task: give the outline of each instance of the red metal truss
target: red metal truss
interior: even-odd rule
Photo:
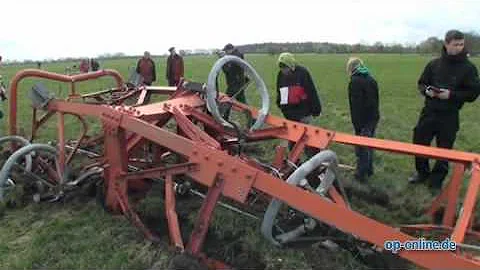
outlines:
[[[201,250],[214,209],[221,195],[243,204],[254,190],[269,195],[314,218],[380,247],[388,240],[406,241],[415,240],[413,236],[367,217],[349,208],[335,188],[329,190],[330,200],[290,184],[241,157],[230,155],[226,145],[216,137],[229,136],[235,138],[235,132],[220,125],[206,112],[205,102],[200,94],[178,89],[167,89],[159,88],[150,91],[171,93],[170,99],[162,102],[132,107],[89,104],[59,100],[51,100],[46,108],[49,113],[55,113],[59,116],[58,129],[60,152],[65,144],[63,114],[95,117],[103,123],[103,141],[104,149],[103,162],[109,165],[104,167],[106,205],[111,211],[125,214],[149,238],[158,239],[141,221],[129,203],[128,192],[135,182],[146,178],[165,177],[166,212],[171,240],[177,248],[202,258]],[[389,152],[448,160],[455,164],[451,181],[434,201],[428,212],[433,216],[441,207],[442,202],[446,204],[442,227],[457,243],[463,243],[466,235],[477,234],[470,229],[480,184],[480,156],[476,154],[379,139],[361,137],[333,131],[268,115],[265,121],[268,128],[253,132],[246,132],[246,140],[281,139],[296,143],[287,159],[296,163],[306,146],[324,150],[334,143],[363,146]],[[196,182],[210,188],[202,207],[192,236],[185,249],[179,230],[173,191],[173,177],[177,174],[186,174]],[[442,251],[414,251],[400,250],[398,255],[409,260],[422,267],[434,269],[480,269],[480,262],[458,252]],[[146,141],[177,154],[186,162],[172,166],[158,166],[136,172],[129,172],[129,152]],[[93,73],[77,77],[60,75],[30,70],[15,77],[12,88],[14,99],[10,101],[10,134],[16,134],[16,92],[18,80],[28,76],[34,76],[72,82],[108,75],[117,76],[114,71]],[[463,204],[463,211],[455,218],[459,192],[465,170],[469,166],[473,169]],[[233,102],[233,110],[248,111],[254,118],[258,116],[258,110],[226,98],[229,102]],[[177,135],[163,126],[173,116],[181,133]],[[278,148],[273,166],[280,169],[285,149]],[[418,225],[406,229],[432,229],[432,226]],[[145,88],[140,95],[140,103],[150,89]],[[116,79],[120,85],[122,79]]]

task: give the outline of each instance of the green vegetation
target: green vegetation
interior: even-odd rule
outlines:
[[[34,268],[117,269],[145,269],[157,261],[160,268],[165,268],[173,252],[168,246],[166,226],[162,225],[164,243],[157,245],[144,240],[141,234],[121,216],[111,216],[92,200],[87,200],[52,204],[46,203],[8,209],[0,219],[0,269]],[[260,222],[247,219],[223,209],[218,209],[207,242],[206,253],[234,264],[236,253],[249,251],[260,256],[260,260],[270,269],[310,268],[315,269],[357,269],[362,267],[350,252],[332,252],[316,247],[298,250],[293,248],[279,249],[273,247],[263,240],[259,230]],[[417,55],[365,54],[361,56],[379,83],[380,93],[381,119],[377,133],[378,138],[407,142],[411,142],[412,132],[424,101],[416,91],[416,82],[424,67],[431,57]],[[432,195],[425,186],[410,187],[405,180],[413,171],[413,157],[376,151],[375,176],[364,186],[352,182],[352,171],[341,171],[342,179],[347,184],[369,192],[373,190],[387,194],[391,200],[388,205],[373,204],[357,196],[350,198],[354,209],[392,226],[425,221],[423,214],[424,207],[431,201]],[[345,63],[350,55],[340,54],[297,54],[297,60],[309,69],[315,81],[323,107],[323,114],[314,120],[314,125],[339,132],[352,133],[348,103],[347,90],[348,78],[345,72]],[[480,113],[478,102],[466,105],[461,112],[461,126],[454,148],[462,151],[480,152],[480,123],[477,117]],[[271,95],[271,113],[277,116],[281,114],[274,102],[275,94],[274,88],[277,71],[276,57],[271,55],[247,54],[246,58],[256,69],[267,85]],[[204,82],[216,57],[193,56],[185,58],[185,78],[195,81]],[[22,80],[19,91],[19,126],[25,134],[29,134],[31,112],[28,91],[37,80]],[[118,70],[124,77],[128,79],[128,68],[137,64],[135,59],[103,60],[100,67]],[[108,78],[80,84],[77,89],[84,94],[114,86],[114,80]],[[354,165],[355,158],[352,146],[331,145],[343,164]],[[56,97],[65,97],[70,85],[43,81]],[[0,66],[0,74],[10,80],[19,70],[35,66]],[[156,58],[158,85],[165,85],[165,58]],[[153,198],[145,213],[160,216],[163,210],[160,199]],[[55,137],[56,120],[41,131],[40,141],[46,141]],[[73,138],[79,135],[80,127],[73,117],[68,119],[67,137]],[[43,69],[54,72],[63,73],[72,63],[43,64]],[[3,103],[4,117],[0,126],[0,134],[6,134],[8,114],[7,103]],[[195,211],[184,215],[182,226],[191,226],[195,216]],[[260,106],[253,89],[249,89],[246,96],[250,103]],[[275,142],[261,144],[266,152],[266,157],[270,156]],[[480,67],[480,58],[471,58],[476,65]],[[181,208],[179,200],[176,205]]]

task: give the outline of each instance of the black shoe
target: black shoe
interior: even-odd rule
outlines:
[[[408,178],[408,182],[412,184],[423,183],[428,179],[428,176],[424,176],[417,173],[414,173],[413,175]]]

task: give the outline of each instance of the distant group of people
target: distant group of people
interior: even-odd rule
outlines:
[[[90,71],[92,71],[94,72],[99,70],[100,66],[98,62],[98,61],[93,58],[89,59],[85,59],[81,60],[79,67],[80,74],[81,73],[86,73]]]
[[[429,62],[417,82],[420,93],[425,99],[425,103],[413,132],[413,143],[429,146],[435,138],[437,147],[449,149],[453,147],[459,127],[459,112],[465,102],[474,102],[480,94],[480,80],[476,66],[468,60],[468,54],[465,49],[465,35],[457,30],[451,30],[446,33],[441,56]],[[298,64],[293,54],[286,52],[280,55],[277,62],[279,70],[276,82],[276,103],[286,119],[306,123],[311,123],[314,117],[319,116],[323,110],[314,82],[307,68]],[[349,104],[354,133],[359,136],[374,137],[380,117],[379,102],[379,88],[377,82],[361,59],[353,57],[346,62],[346,72],[349,78],[348,90]],[[440,189],[448,172],[448,162],[444,160],[438,160],[430,170],[429,159],[422,157],[415,157],[415,164],[416,172],[407,180],[411,183],[427,183],[432,190]],[[366,147],[355,147],[357,162],[356,170],[354,176],[358,181],[364,182],[374,174],[373,161],[373,149]],[[230,67],[224,68],[227,79],[227,94],[234,97],[241,102],[246,102],[243,94],[236,93],[248,79],[243,78],[244,74],[238,65],[232,64],[234,68]],[[224,48],[225,54],[235,55],[243,59],[243,55],[229,43]],[[310,149],[306,149],[307,156],[311,156],[315,153]]]
[[[476,66],[469,61],[465,49],[465,35],[457,30],[451,30],[446,33],[441,56],[429,62],[417,82],[420,93],[425,99],[425,103],[413,133],[413,143],[429,146],[435,138],[437,147],[449,149],[453,147],[459,127],[459,112],[465,102],[474,102],[480,94],[480,80]],[[277,104],[286,118],[306,123],[310,122],[311,117],[321,114],[321,106],[311,78],[306,69],[296,64],[292,55],[288,53],[282,53],[279,58],[278,63],[280,71],[277,76]],[[350,79],[348,91],[351,119],[355,134],[361,136],[374,137],[380,117],[379,106],[379,92],[377,83],[361,59],[357,58],[349,58],[346,64],[346,71]],[[416,172],[407,180],[411,183],[427,183],[432,190],[440,190],[448,172],[448,162],[444,160],[438,160],[430,170],[429,159],[422,157],[415,157]],[[357,162],[355,177],[359,181],[363,182],[374,173],[373,164],[373,150],[366,147],[355,147]]]
[[[429,62],[417,82],[419,92],[426,99],[413,133],[413,144],[428,145],[435,139],[437,147],[449,149],[453,147],[459,127],[459,113],[465,102],[474,102],[480,94],[480,81],[476,66],[468,60],[468,55],[465,49],[465,35],[457,30],[451,30],[446,33],[441,56]],[[322,105],[313,79],[307,68],[299,64],[292,53],[285,52],[280,54],[277,63],[279,69],[276,79],[276,104],[287,119],[308,124],[322,113]],[[361,58],[350,57],[346,63],[346,72],[349,78],[348,91],[349,104],[354,133],[359,136],[374,137],[380,117],[379,104],[379,88],[377,82]],[[416,172],[407,180],[411,183],[426,183],[434,190],[440,189],[448,172],[448,161],[438,160],[431,170],[428,158],[415,157]],[[223,66],[227,87],[226,93],[240,102],[247,103],[244,90],[249,80],[240,64],[229,62]],[[167,60],[165,77],[169,86],[177,86],[185,74],[183,57],[171,46]],[[355,147],[357,162],[355,178],[362,183],[374,174],[373,161],[373,150],[367,147]],[[147,50],[138,62],[135,71],[141,76],[143,84],[149,86],[156,81],[156,65]],[[97,71],[100,66],[95,59],[83,59],[79,67],[80,72]],[[244,55],[230,43],[225,46],[218,56],[231,55],[244,59]],[[311,149],[306,149],[307,156],[312,156],[315,152]]]
[[[165,76],[169,86],[176,86],[184,76],[184,66],[183,57],[177,53],[174,47],[172,47],[168,50],[170,54],[167,59],[166,70],[166,76]],[[137,74],[141,75],[143,84],[149,86],[156,81],[156,65],[149,52],[145,50],[143,57],[139,59],[136,66],[136,70]]]
[[[425,99],[425,103],[413,133],[413,143],[429,146],[434,138],[438,147],[449,149],[453,147],[459,127],[459,112],[465,102],[474,102],[480,94],[480,80],[476,66],[469,61],[465,49],[465,37],[463,33],[457,30],[451,30],[446,33],[441,57],[434,59],[427,64],[418,81],[418,89]],[[286,118],[292,120],[307,123],[311,122],[312,117],[320,115],[321,111],[321,104],[311,77],[306,68],[297,64],[292,54],[283,52],[279,57],[278,62],[279,71],[277,77],[277,104]],[[349,58],[346,64],[346,72],[350,79],[348,91],[351,119],[356,136],[374,137],[380,117],[378,84],[361,59],[357,58]],[[427,183],[432,190],[441,189],[444,180],[448,172],[448,162],[444,160],[438,160],[430,170],[429,159],[422,157],[415,157],[416,172],[408,179],[410,183]],[[373,150],[366,147],[355,147],[357,162],[355,178],[363,183],[370,176],[374,174],[373,161]]]
[[[474,64],[469,61],[464,47],[465,37],[463,33],[457,30],[451,30],[446,33],[441,56],[429,62],[418,80],[418,89],[425,99],[425,103],[413,133],[413,144],[430,145],[433,139],[436,139],[437,147],[452,149],[459,126],[459,112],[465,102],[474,102],[480,94],[480,82],[477,69]],[[297,63],[293,54],[285,52],[280,54],[277,63],[279,69],[276,79],[276,104],[280,109],[284,117],[290,120],[309,124],[322,113],[322,105],[313,79],[307,68]],[[346,63],[346,72],[349,78],[348,93],[350,112],[354,133],[359,136],[374,137],[380,117],[379,102],[379,85],[361,58],[351,57]],[[427,183],[434,190],[441,188],[448,171],[448,161],[438,160],[431,170],[428,159],[423,157],[415,157],[416,173],[408,179],[410,183]],[[227,87],[226,94],[243,103],[248,103],[243,90],[250,80],[241,66],[233,62],[228,62],[223,66]],[[363,183],[374,174],[373,161],[373,149],[366,147],[355,147],[357,162],[354,178]],[[173,48],[169,49],[170,55],[167,60],[166,78],[170,86],[177,85],[184,74],[183,58]],[[144,77],[144,84],[151,85],[156,79],[155,64],[147,51],[138,62],[136,71]],[[244,60],[244,55],[231,44],[226,44],[218,56],[233,55]],[[306,148],[306,156],[312,156],[316,152],[312,149]]]

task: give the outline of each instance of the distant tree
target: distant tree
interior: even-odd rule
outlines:
[[[428,39],[420,43],[418,47],[420,53],[439,53],[443,45],[442,41],[436,37],[429,37]]]
[[[480,54],[480,35],[475,32],[470,32],[465,34],[465,46],[467,51],[471,53],[471,55],[475,55]]]
[[[378,41],[373,45],[374,52],[377,53],[383,53],[385,48],[385,47],[382,42]]]

